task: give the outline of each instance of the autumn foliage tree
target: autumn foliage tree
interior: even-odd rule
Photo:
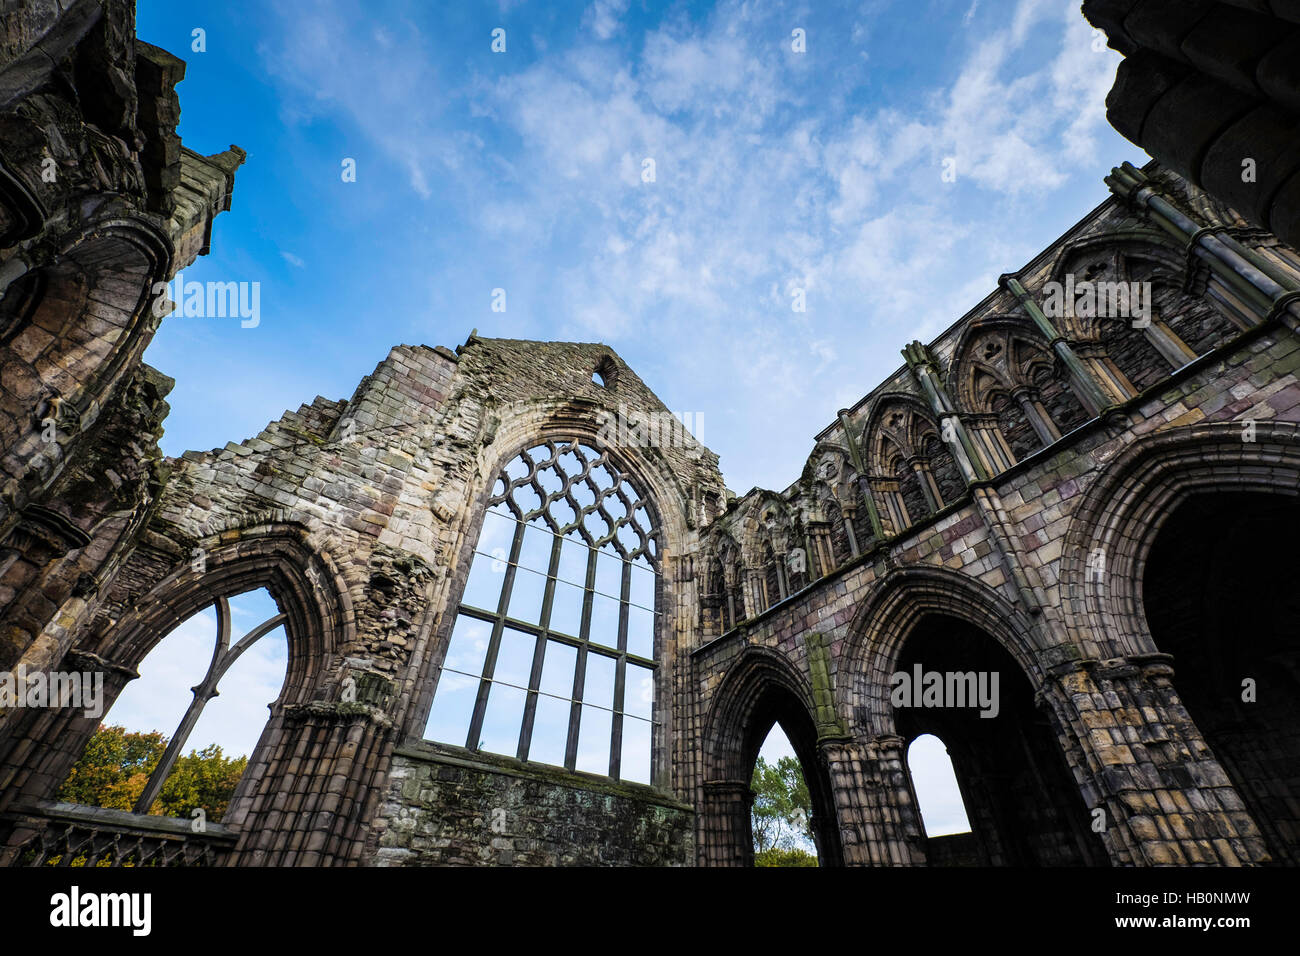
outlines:
[[[168,739],[159,732],[138,733],[126,731],[124,727],[100,725],[58,794],[58,800],[84,805],[131,811],[166,749]],[[149,814],[188,818],[194,808],[202,808],[208,820],[217,821],[224,816],[239,780],[247,765],[247,757],[226,758],[218,745],[214,744],[178,758]]]
[[[806,848],[813,845],[813,833],[811,827],[811,799],[798,759],[787,756],[770,765],[762,756],[757,760],[751,784],[753,799],[751,818],[756,866],[817,866],[817,857]]]

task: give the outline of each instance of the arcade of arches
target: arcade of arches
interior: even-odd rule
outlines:
[[[729,492],[715,454],[692,440],[640,441],[670,411],[608,346],[489,338],[473,334],[457,348],[397,345],[349,397],[316,397],[243,442],[168,459],[157,448],[170,380],[140,360],[158,324],[148,292],[218,241],[242,150],[204,157],[183,148],[170,124],[183,63],[135,39],[130,3],[107,0],[74,24],[59,4],[39,2],[4,49],[30,53],[0,112],[0,675],[99,675],[111,705],[161,638],[189,616],[254,588],[270,592],[287,640],[287,672],[225,819],[196,834],[184,820],[61,804],[55,798],[98,723],[76,700],[7,699],[0,711],[0,864],[79,852],[105,861],[235,865],[744,865],[752,861],[749,782],[762,741],[779,724],[804,769],[822,865],[1252,865],[1300,863],[1300,661],[1288,553],[1300,527],[1300,254],[1161,164],[1114,169],[1101,204],[931,341],[906,345],[901,369],[828,421],[788,488]],[[909,746],[925,735],[945,745],[971,832],[928,836],[909,766]],[[1094,282],[1098,302],[1123,305],[1119,284],[1148,289],[1143,317],[1047,307],[1053,288]],[[71,95],[88,70],[115,74],[96,98]],[[39,172],[49,154],[72,172],[51,184]],[[608,439],[611,415],[637,418],[629,428]],[[93,149],[99,176],[76,159]]]

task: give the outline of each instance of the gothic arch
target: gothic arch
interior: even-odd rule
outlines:
[[[939,436],[939,428],[930,412],[917,397],[903,393],[886,393],[878,398],[867,420],[863,433],[867,468],[874,491],[884,500],[884,511],[896,535],[947,505],[934,472],[937,464],[942,470],[951,457],[942,441],[937,444],[939,452],[932,460],[932,446],[927,446],[927,436]]]
[[[1213,296],[1206,296],[1203,277],[1188,273],[1187,257],[1165,237],[1143,230],[1127,230],[1075,241],[1064,247],[1054,263],[1050,280],[1063,284],[1071,274],[1076,283],[1084,280],[1150,284],[1150,322],[1144,327],[1135,327],[1131,321],[1065,315],[1056,320],[1061,332],[1085,351],[1101,348],[1109,364],[1123,377],[1117,382],[1132,394],[1153,386],[1171,371],[1204,354],[1246,327]]]
[[[854,615],[839,666],[842,677],[836,681],[840,710],[850,718],[850,726],[856,733],[875,735],[896,733],[890,701],[891,677],[903,647],[916,625],[928,615],[945,615],[968,623],[988,634],[1011,656],[1034,687],[1042,686],[1043,676],[1029,622],[1023,613],[985,585],[961,573],[941,568],[906,568],[892,570]]]
[[[523,451],[550,440],[580,440],[594,447],[604,447],[600,437],[602,416],[613,414],[601,404],[583,399],[572,399],[540,407],[511,406],[489,410],[484,443],[490,445],[481,459],[483,463],[467,483],[461,501],[443,501],[444,506],[459,516],[455,527],[456,549],[445,580],[450,582],[435,605],[454,610],[466,583],[473,554],[481,535],[494,480],[500,471]],[[681,552],[689,530],[689,498],[657,448],[606,449],[615,464],[644,488],[647,512],[660,533],[657,540],[659,561]],[[419,735],[432,705],[435,685],[451,635],[456,613],[440,613],[434,624],[432,647],[417,663],[416,704],[408,713],[403,726],[405,736]],[[659,574],[659,605],[665,608],[672,607],[671,574]],[[656,648],[671,638],[672,630],[661,621],[656,629]]]
[[[788,554],[793,547],[801,546],[801,537],[790,503],[776,493],[762,491],[746,499],[734,516],[731,527],[738,544],[740,587],[745,599],[741,620],[757,615],[790,595],[791,589],[786,564]]]
[[[962,331],[946,384],[958,407],[967,413],[984,455],[995,473],[1056,441],[1088,418],[1087,412],[1071,388],[1038,330],[1022,316],[992,316],[973,322]]]
[[[1063,616],[1078,642],[1100,657],[1156,653],[1148,628],[1141,587],[1147,556],[1160,528],[1178,504],[1195,494],[1218,490],[1253,491],[1300,497],[1300,444],[1294,424],[1253,423],[1253,441],[1244,440],[1248,423],[1231,422],[1197,425],[1148,434],[1127,447],[1083,495],[1066,532],[1060,575]]]
[[[832,482],[839,479],[850,466],[851,457],[846,446],[823,439],[817,442],[805,462],[800,480],[807,483],[819,480]],[[824,468],[828,461],[835,474],[828,476]]]
[[[880,395],[875,403],[862,431],[862,439],[867,458],[866,465],[870,473],[882,473],[886,462],[881,454],[880,440],[887,437],[898,450],[905,454],[913,454],[916,450],[915,445],[927,423],[932,430],[936,427],[931,413],[922,401],[914,395],[898,392],[893,392]],[[892,418],[896,413],[902,416],[898,419]]]
[[[1127,248],[1140,248],[1150,257],[1159,259],[1172,269],[1181,268],[1185,263],[1185,254],[1168,236],[1155,230],[1143,228],[1128,228],[1080,238],[1064,244],[1053,261],[1049,274],[1049,280],[1062,282],[1073,260],[1089,255],[1107,255],[1109,250]]]
[[[1018,380],[1014,369],[1003,368],[1001,362],[994,368],[993,356],[985,357],[977,352],[977,348],[985,338],[1017,338],[1033,344],[1046,354],[1047,347],[1037,329],[1024,317],[1007,313],[982,317],[965,325],[952,352],[953,358],[944,380],[946,389],[961,411],[988,411],[973,384],[975,370],[982,369],[1008,389]],[[1004,354],[995,356],[1000,359],[1007,358]]]
[[[602,420],[616,413],[591,400],[570,398],[541,405],[513,405],[493,410],[494,422],[489,424],[489,434],[485,443],[491,446],[481,458],[484,465],[468,488],[461,531],[465,533],[468,525],[481,510],[474,507],[491,492],[490,483],[500,470],[521,452],[547,440],[580,440],[606,451],[619,468],[644,486],[652,518],[662,534],[660,552],[679,553],[690,529],[690,496],[658,447],[608,446],[601,436]]]
[[[1089,833],[1079,778],[1070,768],[1078,746],[1063,739],[1061,720],[1050,694],[1045,697],[1047,678],[1026,616],[989,588],[961,574],[947,570],[914,568],[894,571],[855,617],[840,668],[839,685],[855,736],[912,740],[925,733],[937,734],[948,748],[974,835],[969,847],[981,865],[1088,865],[1105,861],[1096,834]],[[929,674],[968,674],[978,685],[979,700],[940,698],[894,705],[892,675],[897,672],[913,675],[920,671]]]
[[[132,610],[68,652],[60,666],[66,670],[96,669],[105,672],[104,708],[107,712],[148,653],[177,626],[221,597],[228,597],[261,587],[267,588],[286,617],[284,624],[289,650],[286,678],[249,762],[249,769],[235,794],[228,819],[237,823],[249,808],[241,799],[269,761],[273,738],[283,725],[286,710],[306,707],[314,700],[330,696],[326,690],[344,677],[327,670],[348,641],[354,618],[350,597],[332,557],[315,545],[304,526],[280,523],[242,527],[235,537],[214,535],[196,543],[203,551],[203,565],[195,564],[187,553],[177,568],[135,601]],[[26,785],[6,791],[3,798],[49,799],[63,782],[100,721],[78,711],[65,709],[44,712],[11,729],[10,744],[0,764],[28,772]]]
[[[738,623],[743,612],[743,598],[740,592],[741,571],[739,567],[738,548],[726,531],[717,531],[709,534],[700,550],[696,563],[696,574],[700,584],[698,591],[702,634],[717,636],[730,630]]]
[[[266,586],[288,617],[285,624],[290,644],[290,663],[280,702],[305,703],[324,682],[333,683],[325,669],[332,657],[347,645],[353,614],[351,597],[331,556],[312,542],[310,533],[303,525],[259,524],[238,528],[235,540],[228,540],[229,531],[213,534],[195,542],[204,555],[203,571],[197,571],[187,555],[182,566],[153,588],[111,631],[106,631],[94,645],[85,648],[132,670],[171,629],[210,604],[215,597],[233,595]]]
[[[779,549],[781,535],[789,535],[792,522],[790,503],[775,493],[763,490],[748,501],[740,519],[741,533],[739,542],[743,557],[747,564],[758,562],[765,544]]]
[[[419,738],[429,719],[469,576],[498,475],[518,456],[549,441],[559,446],[575,441],[602,452],[605,463],[635,487],[652,529],[653,548],[649,553],[655,569],[655,612],[653,626],[653,656],[658,666],[653,697],[655,718],[651,743],[651,784],[668,790],[671,761],[674,689],[677,678],[677,652],[673,618],[673,581],[668,555],[681,553],[693,521],[691,502],[659,448],[611,446],[601,438],[601,420],[610,413],[597,403],[575,398],[547,406],[539,425],[537,409],[495,411],[496,421],[490,424],[492,446],[483,457],[484,464],[467,484],[466,503],[461,507],[455,561],[430,622],[432,638],[427,650],[412,661],[416,671],[414,701],[403,720],[403,736]]]
[[[704,722],[703,754],[705,794],[701,811],[705,861],[713,865],[745,865],[753,861],[749,813],[749,785],[757,755],[773,724],[781,724],[803,768],[812,803],[819,856],[824,867],[841,863],[838,826],[828,770],[818,751],[812,687],[785,656],[768,648],[748,646],[728,669],[710,703]]]

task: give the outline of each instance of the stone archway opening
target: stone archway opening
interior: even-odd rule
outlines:
[[[180,622],[155,644],[138,666],[139,677],[129,682],[113,700],[65,780],[57,800],[145,814],[187,817],[196,808],[202,808],[205,821],[222,822],[268,721],[268,711],[283,693],[288,657],[285,617],[266,588],[260,588],[217,599],[214,604]]]
[[[928,733],[918,735],[907,745],[907,768],[926,839],[927,858],[931,866],[944,865],[973,865],[975,841],[970,825],[963,794],[945,744],[939,737]]]
[[[708,865],[753,866],[755,862],[752,813],[754,773],[760,751],[776,727],[785,736],[798,763],[808,791],[810,814],[808,821],[820,866],[843,866],[839,825],[829,769],[818,748],[818,730],[803,696],[789,672],[765,655],[756,655],[737,667],[721,692],[706,737],[707,778],[701,815],[704,862]]]
[[[809,776],[780,723],[776,721],[763,738],[751,778],[751,824],[755,865],[778,866],[797,866],[820,865],[817,843],[817,814],[812,805]]]
[[[1245,491],[1200,493],[1182,500],[1162,525],[1150,547],[1142,573],[1142,603],[1157,650],[1174,656],[1176,689],[1185,707],[1239,794],[1277,862],[1300,863],[1300,643],[1293,623],[1300,617],[1300,593],[1294,585],[1293,543],[1300,539],[1300,497]]]
[[[809,822],[820,866],[841,866],[839,831],[829,776],[818,755],[816,727],[803,705],[793,693],[781,686],[770,685],[764,689],[751,712],[738,753],[741,772],[737,777],[746,783],[748,798],[745,802],[743,825],[743,865],[754,866],[753,850],[754,842],[750,810],[754,793],[748,787],[752,780],[759,753],[765,741],[777,726],[790,744],[798,761],[809,794],[811,813]]]
[[[898,733],[909,743],[924,735],[935,735],[946,745],[971,829],[970,835],[927,837],[927,857],[932,865],[1032,866],[1105,865],[1108,859],[1061,751],[1047,714],[1035,705],[1033,687],[1014,660],[991,635],[970,623],[942,614],[928,614],[917,622],[902,649],[891,685],[891,702]]]

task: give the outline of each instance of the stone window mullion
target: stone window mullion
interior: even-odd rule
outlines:
[[[565,767],[570,771],[576,770],[578,744],[591,622],[595,591],[596,569],[598,551],[592,547],[588,553],[582,616],[580,628],[580,643],[578,648],[565,758]]]
[[[511,550],[505,570],[505,576],[484,664],[477,698],[466,741],[466,747],[471,750],[477,750],[482,731],[492,680],[511,597],[526,526],[525,522],[517,519]]]
[[[517,755],[520,760],[527,760],[535,718],[541,678],[543,672],[545,653],[561,554],[563,538],[557,535],[553,539],[539,630],[537,636],[534,656],[530,673],[528,694],[521,726],[520,739]]]
[[[619,778],[621,760],[627,655],[628,628],[630,609],[631,579],[631,564],[624,559],[622,566],[619,623],[617,644],[619,653],[616,662],[612,723],[610,763],[610,777]]]
[[[610,454],[576,440],[547,440],[520,453],[498,471],[481,535],[461,594],[426,724],[428,739],[460,743],[470,749],[614,777],[652,782],[665,748],[652,698],[646,703],[645,693],[658,687],[658,603],[661,598],[660,537],[652,506]],[[510,539],[504,577],[499,577],[506,538]]]

